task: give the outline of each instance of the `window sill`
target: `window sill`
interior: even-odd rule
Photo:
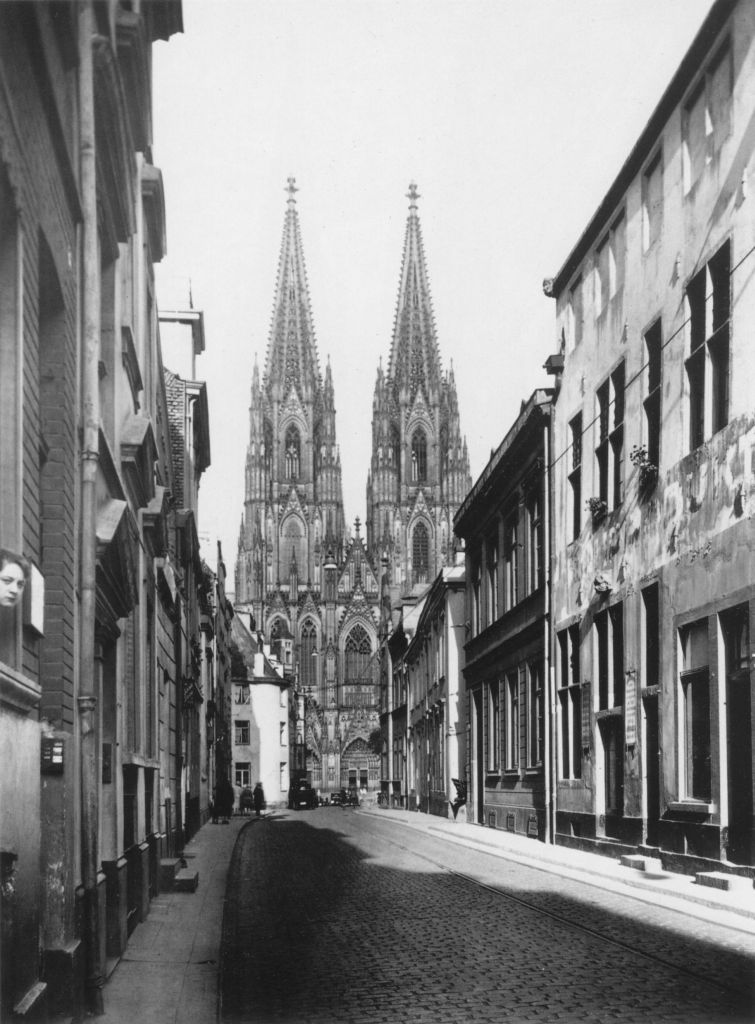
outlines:
[[[688,799],[689,800],[673,801],[669,802],[668,808],[671,812],[679,814],[696,815],[710,815],[716,812],[716,804],[698,800]]]
[[[526,778],[536,777],[542,774],[542,765],[537,765],[533,766],[526,767],[524,774]]]
[[[516,768],[503,769],[502,775],[506,778],[520,778],[520,769]]]

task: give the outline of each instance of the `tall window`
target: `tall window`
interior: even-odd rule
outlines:
[[[645,334],[647,395],[644,401],[648,461],[657,468],[659,467],[660,447],[662,385],[662,323],[659,318]]]
[[[596,664],[598,684],[599,709],[603,710],[622,706],[624,699],[624,670],[623,603],[618,603],[611,608],[596,614],[594,618],[594,626],[596,642]]]
[[[519,673],[517,669],[507,675],[505,684],[506,698],[506,708],[505,723],[506,731],[505,754],[505,766],[507,770],[516,770],[519,766]]]
[[[235,767],[235,785],[242,788],[248,788],[251,784],[250,780],[251,772],[251,766],[249,762],[236,762]]]
[[[311,619],[306,619],[301,628],[300,641],[300,679],[302,686],[306,689],[313,689],[317,684],[316,661],[315,653],[316,647],[316,628]]]
[[[595,258],[595,315],[599,316],[607,307],[609,302],[623,290],[625,262],[625,218],[623,212],[616,219],[598,246]]]
[[[292,425],[287,428],[285,439],[285,473],[286,479],[293,480],[299,479],[300,471],[300,459],[301,445],[299,431],[295,426]]]
[[[234,741],[236,745],[249,745],[250,741],[250,725],[249,721],[239,720],[235,722],[234,737]]]
[[[582,339],[583,327],[583,291],[582,278],[578,277],[570,288],[566,314],[567,328],[567,340],[570,350],[579,345]]]
[[[529,767],[543,764],[544,754],[544,710],[543,687],[543,662],[538,660],[527,665],[528,683],[528,732],[527,741]]]
[[[413,531],[412,550],[412,560],[413,582],[423,584],[428,582],[429,562],[429,544],[428,531],[424,522],[418,521]]]
[[[21,548],[19,483],[21,475],[18,457],[21,420],[20,393],[21,349],[19,342],[17,279],[18,255],[18,232],[17,215],[10,184],[4,169],[0,166],[0,477],[3,482],[0,488],[0,545],[19,553]]]
[[[560,762],[561,778],[581,778],[581,697],[579,624],[575,624],[558,633],[559,651],[559,702],[560,724]]]
[[[424,431],[418,428],[413,434],[411,444],[411,457],[412,481],[416,483],[421,483],[426,481],[427,477],[427,443]]]
[[[487,732],[488,750],[487,766],[490,771],[497,770],[499,766],[500,746],[500,737],[499,728],[500,724],[499,701],[499,685],[497,680],[488,684],[488,728]]]
[[[348,636],[345,645],[345,683],[354,683],[361,680],[367,680],[370,675],[369,670],[369,663],[372,655],[370,639],[366,631],[361,625],[357,624],[353,627]]]
[[[486,549],[487,553],[487,621],[489,625],[496,621],[499,615],[498,552],[498,537],[494,534],[488,538]]]
[[[662,221],[663,203],[663,167],[662,150],[659,149],[646,168],[642,180],[642,229],[643,251],[647,251],[655,242],[660,235]]]
[[[536,491],[530,495],[527,506],[528,530],[528,580],[530,593],[543,585],[544,577],[543,552],[543,530],[541,500],[540,492]]]
[[[504,527],[504,563],[506,598],[506,610],[513,608],[519,600],[518,585],[518,512],[515,511],[507,517]]]
[[[683,179],[685,193],[689,192],[701,176],[705,168],[720,149],[730,130],[730,116],[733,78],[731,49],[728,39],[716,53],[686,102],[683,113]]]
[[[597,391],[598,417],[598,443],[596,449],[596,458],[598,469],[598,495],[608,508],[616,508],[621,504],[623,487],[624,401],[625,375],[623,360],[616,369]]]
[[[727,424],[729,412],[730,280],[730,243],[727,241],[689,283],[686,292],[689,346],[690,354],[686,362],[689,392],[690,447],[694,450],[708,438]]]
[[[702,619],[681,629],[680,634],[682,669],[680,676],[683,722],[684,791],[688,798],[709,801],[711,796],[711,736],[708,639],[708,619]]]
[[[582,450],[582,414],[580,413],[572,419],[569,426],[571,437],[571,470],[569,474],[569,483],[572,500],[572,511],[571,536],[574,541],[579,538],[581,527],[581,498],[582,490],[581,486]]]
[[[479,554],[472,567],[471,609],[472,627],[473,636],[477,636],[480,632],[481,628],[481,570]]]

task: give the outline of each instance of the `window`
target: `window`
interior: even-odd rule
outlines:
[[[489,771],[496,771],[499,766],[500,738],[499,729],[500,724],[499,703],[499,686],[497,681],[488,684],[487,747],[487,766]]]
[[[494,535],[488,538],[487,547],[487,620],[488,626],[496,621],[499,615],[498,559],[498,538]]]
[[[279,783],[281,791],[286,791],[288,788],[288,766],[286,762],[280,762],[279,775]]]
[[[560,724],[560,769],[562,778],[581,778],[581,697],[579,624],[575,624],[558,633],[559,651],[559,702]]]
[[[528,529],[528,579],[530,593],[543,585],[544,579],[543,550],[543,528],[541,508],[541,498],[539,491],[530,495],[527,507]]]
[[[596,614],[594,618],[594,626],[596,642],[596,662],[598,685],[598,705],[600,710],[623,706],[624,696],[624,655],[623,624],[623,603],[618,603],[611,608]]]
[[[242,788],[250,788],[251,766],[249,762],[236,762],[235,767],[235,785]]]
[[[4,168],[0,167],[0,440],[0,472],[3,482],[0,492],[0,545],[21,554],[20,505],[19,485],[21,474],[18,458],[21,421],[20,382],[22,349],[20,343],[17,288],[18,246],[18,226],[13,194]]]
[[[316,648],[316,628],[311,619],[306,619],[301,628],[300,641],[300,681],[306,692],[317,686],[316,658],[315,654]]]
[[[685,194],[690,191],[720,149],[730,130],[730,115],[732,91],[732,69],[731,50],[728,40],[718,50],[690,95],[684,107],[683,118],[683,177]]]
[[[680,629],[680,639],[683,669],[680,674],[682,713],[682,740],[681,749],[683,760],[684,790],[687,798],[709,802],[711,795],[711,746],[708,638],[708,624],[706,618]]]
[[[249,745],[250,741],[250,725],[249,721],[244,721],[240,720],[235,722],[234,741],[236,745]]]
[[[288,741],[288,726],[286,722],[280,722],[279,731],[279,741],[281,746],[286,745]]]
[[[648,687],[658,685],[660,681],[660,629],[659,606],[659,592],[658,583],[646,587],[642,590],[643,612],[643,651],[644,673],[644,686]]]
[[[663,206],[663,169],[662,152],[660,149],[649,163],[643,175],[642,182],[642,227],[643,251],[647,251],[657,240],[660,235],[661,230]]]
[[[645,334],[647,395],[644,401],[644,407],[647,445],[646,447],[648,462],[658,469],[660,462],[661,399],[662,369],[662,326],[659,318]]]
[[[292,425],[287,428],[285,439],[285,478],[291,480],[295,480],[299,477],[300,471],[300,455],[301,447],[299,431],[295,426]]]
[[[429,546],[428,531],[424,522],[420,521],[415,525],[412,537],[412,568],[413,584],[424,584],[428,582],[429,559]]]
[[[582,414],[580,413],[570,422],[571,444],[571,471],[568,478],[572,496],[572,513],[571,534],[573,541],[579,537],[581,526],[581,475],[582,453]]]
[[[567,340],[570,350],[579,345],[582,339],[583,327],[583,295],[582,280],[579,276],[569,291],[569,298],[566,312],[567,330]]]
[[[472,571],[472,589],[471,594],[472,602],[472,628],[473,636],[477,636],[480,632],[481,628],[481,617],[480,613],[481,593],[481,570],[479,556],[473,564]]]
[[[506,755],[505,766],[507,770],[516,770],[519,766],[519,672],[515,670],[507,675],[505,687],[506,693],[506,714],[505,718],[506,726]]]
[[[427,477],[427,444],[425,434],[422,429],[416,429],[412,437],[411,446],[411,471],[413,483],[422,483],[426,481]]]
[[[506,609],[508,610],[514,607],[518,601],[518,513],[515,512],[508,517],[504,526],[504,564],[506,599]]]
[[[542,765],[544,757],[544,711],[543,688],[543,664],[540,660],[529,664],[527,668],[528,676],[528,766]]]
[[[616,508],[621,504],[623,488],[624,402],[625,376],[623,360],[616,369],[597,391],[598,417],[598,444],[596,448],[596,458],[598,470],[598,496],[605,504],[606,508]]]
[[[345,683],[357,683],[363,681],[371,682],[369,667],[372,653],[370,639],[364,627],[357,623],[351,630],[346,640],[345,649]]]
[[[625,252],[625,219],[622,211],[598,246],[595,256],[595,314],[598,318],[606,309],[610,300],[622,291],[624,282]]]
[[[695,450],[710,436],[727,424],[729,412],[730,277],[730,243],[727,241],[689,283],[686,290],[687,318],[690,354],[686,362],[689,392],[690,449]]]

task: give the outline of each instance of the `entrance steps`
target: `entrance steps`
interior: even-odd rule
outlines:
[[[186,861],[181,858],[161,858],[160,863],[160,892],[195,892],[198,886],[199,874],[192,868],[186,866]]]

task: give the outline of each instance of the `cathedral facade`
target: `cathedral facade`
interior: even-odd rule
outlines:
[[[378,789],[381,762],[375,738],[378,728],[381,603],[390,595],[422,591],[453,557],[452,519],[470,484],[466,445],[461,435],[453,374],[441,372],[416,202],[416,187],[412,185],[400,281],[398,306],[387,372],[378,370],[373,407],[373,448],[367,486],[366,538],[357,517],[353,532],[345,523],[332,372],[328,362],[323,375],[316,344],[293,179],[289,179],[287,202],[270,334],[262,378],[255,364],[251,389],[250,429],[245,468],[245,497],[235,574],[235,609],[249,614],[260,631],[279,645],[302,701],[308,774],[314,786],[325,793],[348,787]]]

